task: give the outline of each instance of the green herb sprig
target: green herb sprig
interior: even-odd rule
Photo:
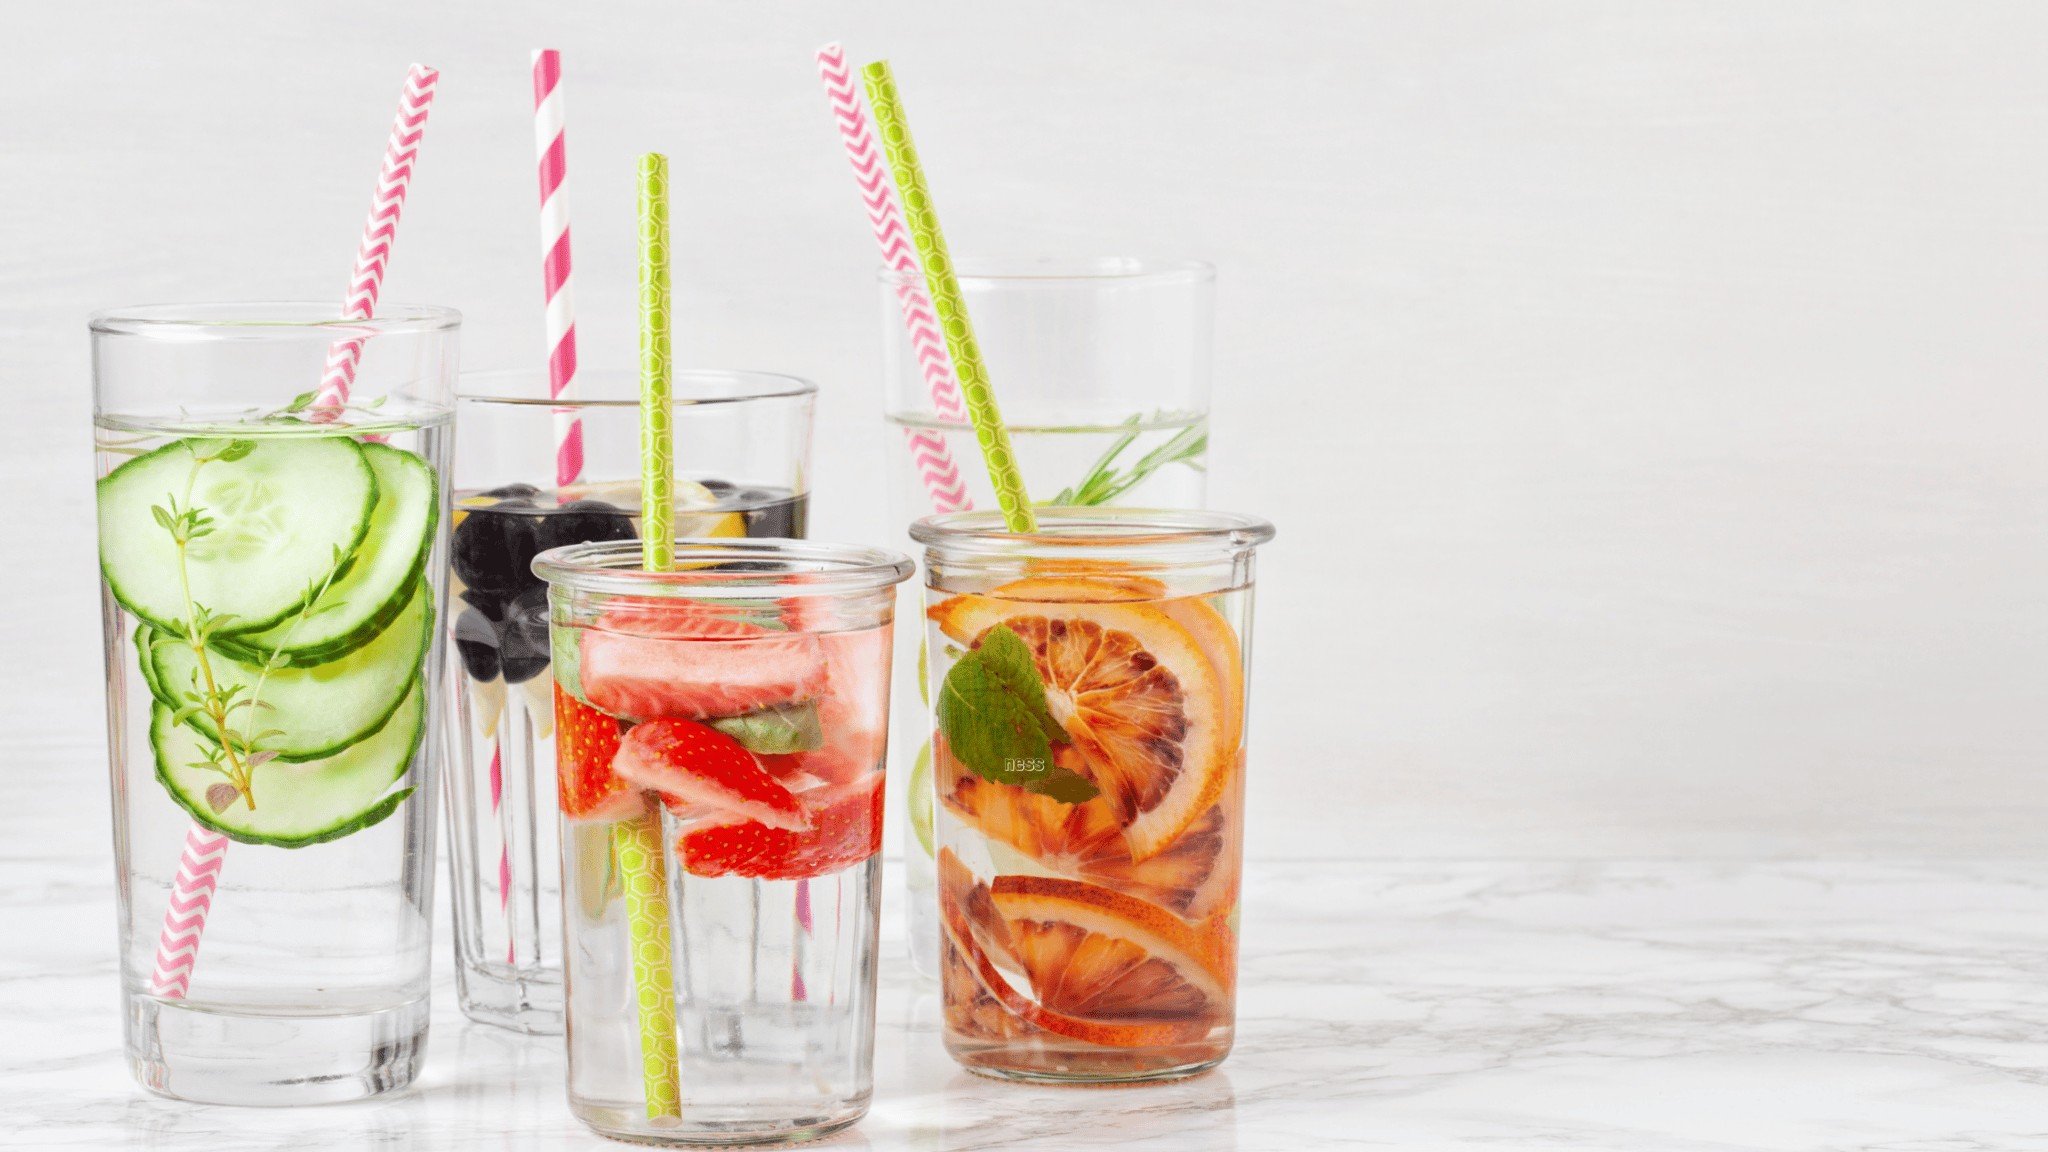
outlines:
[[[1115,461],[1135,442],[1142,430],[1143,415],[1134,414],[1123,421],[1124,432],[1094,463],[1079,483],[1064,489],[1043,504],[1050,506],[1096,506],[1110,503],[1168,465],[1180,464],[1199,471],[1205,470],[1204,458],[1207,447],[1206,421],[1189,425],[1147,453],[1127,469],[1119,471]]]

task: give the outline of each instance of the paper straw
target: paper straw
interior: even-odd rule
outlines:
[[[417,63],[410,68],[379,173],[377,189],[359,246],[343,313],[347,318],[366,319],[373,315],[438,78],[437,70]],[[210,907],[224,862],[228,839],[194,822],[189,828],[166,907],[150,984],[153,995],[182,1000],[188,993]],[[334,413],[346,402],[362,350],[361,337],[334,342],[328,352],[325,370],[314,404],[316,409]]]
[[[1036,520],[995,399],[887,62],[879,61],[866,66],[863,73],[869,105],[902,202],[902,208],[977,439],[1007,527],[1013,532],[1035,532]]]
[[[370,210],[366,220],[343,309],[344,319],[370,319],[374,313],[438,81],[437,70],[417,63],[411,67],[387,144]],[[325,372],[314,403],[315,408],[332,411],[347,403],[363,349],[363,337],[338,340],[328,350]]]
[[[625,885],[640,1033],[646,1113],[649,1118],[680,1117],[680,1074],[675,1021],[666,866],[659,804],[649,797],[641,813],[614,826],[613,841]],[[652,153],[641,156],[639,168],[639,210],[641,325],[641,446],[643,569],[653,572],[673,571],[671,474],[672,453],[666,157]]]
[[[533,52],[534,117],[537,152],[547,336],[550,398],[573,397],[577,360],[575,318],[570,282],[572,271],[571,242],[566,190],[566,139],[559,51],[548,49]],[[583,423],[572,409],[555,411],[557,486],[567,486],[580,480],[583,464]]]
[[[909,233],[842,48],[836,41],[817,50],[816,62],[884,264],[899,276],[915,277],[919,270]],[[898,281],[897,293],[904,326],[936,412],[943,419],[959,424],[967,418],[950,358],[937,328],[931,300],[918,279],[906,278]],[[907,446],[936,513],[972,509],[964,482],[943,437],[933,430],[906,428]]]

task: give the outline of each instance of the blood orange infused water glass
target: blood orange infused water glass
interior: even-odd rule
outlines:
[[[546,372],[491,371],[462,374],[456,408],[463,444],[455,468],[449,614],[445,621],[447,706],[443,714],[457,991],[464,1012],[474,1019],[526,1032],[557,1033],[562,1027],[561,899],[554,763],[554,711],[546,585],[530,565],[542,550],[576,543],[637,539],[641,533],[638,378],[635,374],[587,370],[578,375],[576,399],[549,400]],[[684,370],[674,372],[672,428],[676,461],[672,521],[680,535],[728,538],[801,537],[805,534],[815,384],[767,372]],[[582,448],[565,469],[560,440],[573,423]]]
[[[263,304],[125,309],[93,318],[97,502],[127,1054],[138,1080],[160,1094],[213,1103],[286,1105],[351,1100],[406,1086],[425,1053],[437,782],[428,728],[437,709],[436,621],[444,606],[448,443],[459,317],[451,309],[390,307],[377,320],[343,320],[331,306]],[[346,403],[321,405],[313,392],[335,347],[360,355]]]
[[[996,512],[926,517],[911,528],[926,555],[944,1041],[949,1052],[968,1070],[1017,1079],[1074,1082],[1140,1081],[1189,1075],[1217,1065],[1233,1044],[1245,760],[1244,749],[1254,550],[1274,533],[1266,521],[1227,513],[1106,508],[1039,509],[1036,533],[1011,535]]]
[[[912,571],[908,559],[885,551],[783,540],[681,540],[674,572],[642,572],[640,545],[629,540],[545,551],[533,565],[550,586],[571,1111],[601,1135],[655,1143],[732,1143],[812,1138],[848,1125],[865,1113],[871,1092],[881,835],[894,588]]]

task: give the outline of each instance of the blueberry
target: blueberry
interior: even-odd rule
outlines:
[[[531,512],[508,512],[490,508],[472,508],[454,530],[452,542],[452,566],[465,585],[486,600],[504,600],[539,585],[529,566],[538,549],[537,517]]]
[[[539,495],[540,490],[533,485],[522,483],[515,483],[484,491],[481,495],[502,501],[519,500],[530,503],[532,497]]]
[[[498,654],[504,678],[508,684],[517,684],[533,678],[547,669],[550,661],[549,619],[547,591],[544,585],[522,593],[508,605],[503,619],[497,626]]]
[[[454,631],[454,641],[469,677],[476,681],[487,681],[497,678],[500,669],[499,642],[496,630],[491,621],[482,613],[473,608],[467,608],[457,616]]]
[[[482,593],[473,588],[467,588],[459,595],[461,599],[493,625],[503,617],[504,603],[503,598]]]
[[[573,502],[546,516],[539,527],[539,548],[543,550],[573,544],[636,539],[636,534],[630,517],[616,506],[601,500],[585,499]]]

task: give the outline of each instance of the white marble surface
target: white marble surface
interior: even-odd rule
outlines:
[[[961,1074],[939,1050],[932,993],[910,984],[898,936],[888,946],[875,1109],[858,1128],[823,1147],[931,1150],[1113,1147],[1180,1151],[1339,1148],[1807,1149],[1930,1152],[2048,1148],[2048,863],[1320,863],[1257,863],[1249,873],[1239,1048],[1219,1072],[1178,1084],[1121,1090],[1022,1088]],[[42,836],[43,844],[12,842],[0,899],[17,930],[0,958],[0,1148],[545,1150],[605,1146],[566,1114],[557,1046],[462,1022],[442,982],[429,1066],[417,1087],[377,1103],[291,1110],[204,1109],[151,1098],[130,1084],[119,1057],[109,885],[101,849]]]

